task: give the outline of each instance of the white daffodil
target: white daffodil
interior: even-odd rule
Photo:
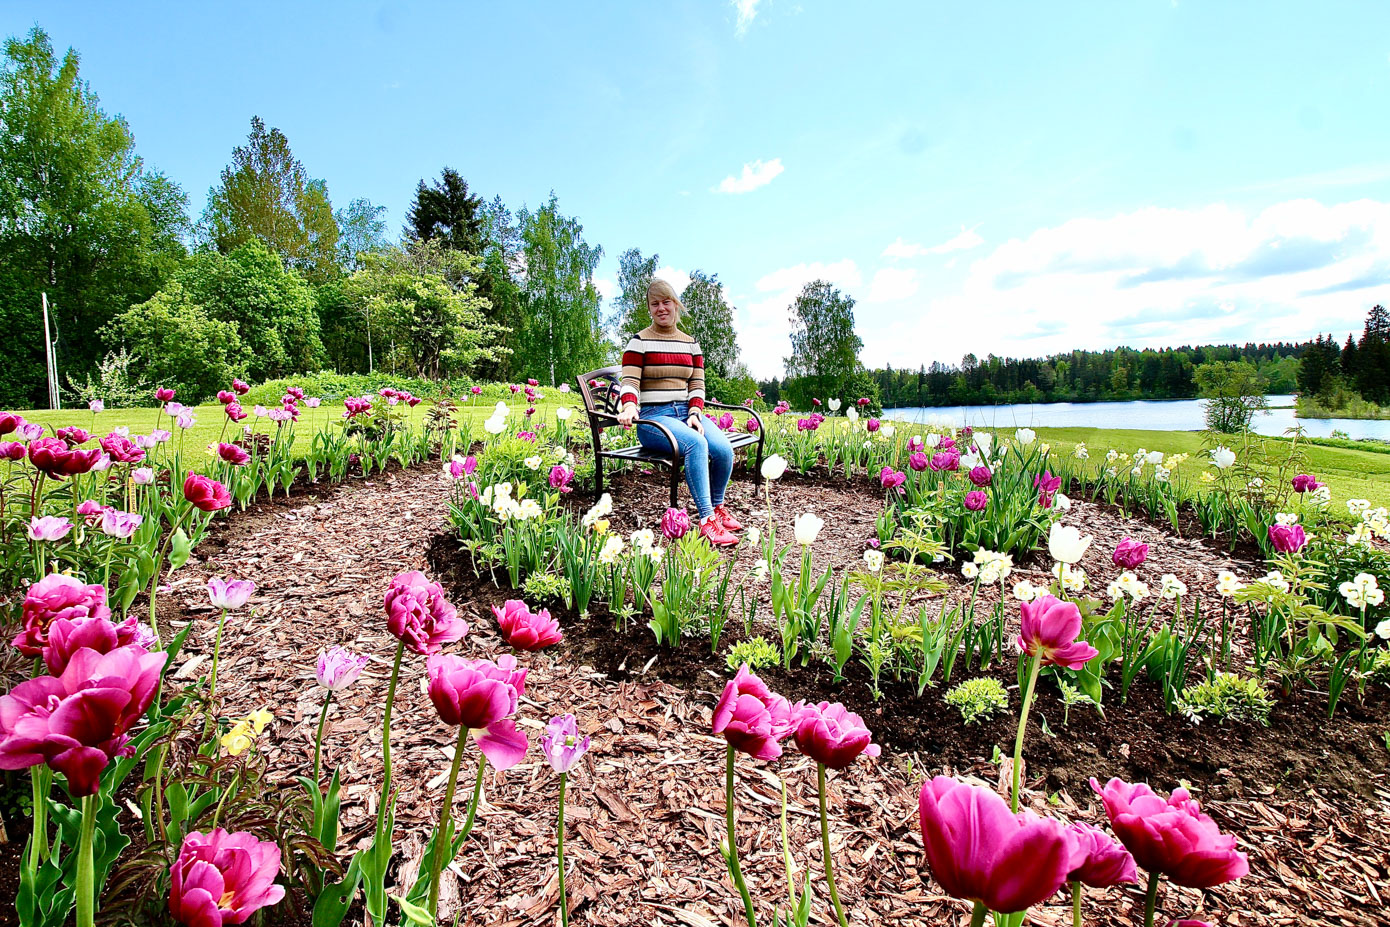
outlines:
[[[1170,600],[1178,598],[1187,593],[1188,589],[1186,585],[1173,574],[1168,573],[1162,575],[1160,594],[1162,598]]]
[[[1218,573],[1217,582],[1217,593],[1223,597],[1229,598],[1239,591],[1244,588],[1244,583],[1240,581],[1236,574],[1228,570],[1223,570]]]

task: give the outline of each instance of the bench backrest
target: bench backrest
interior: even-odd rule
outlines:
[[[617,415],[620,410],[619,396],[621,385],[621,367],[611,366],[583,374],[577,377],[583,402],[587,411],[604,413],[610,415]]]

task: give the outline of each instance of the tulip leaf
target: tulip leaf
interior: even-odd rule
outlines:
[[[435,927],[435,919],[425,907],[409,901],[399,896],[391,895],[391,899],[397,902],[407,923],[416,927]]]
[[[362,881],[361,860],[365,850],[354,855],[343,879],[339,882],[325,885],[314,906],[312,921],[313,927],[339,927],[357,894],[357,890]]]
[[[192,551],[192,544],[188,536],[180,527],[173,536],[168,556],[168,560],[171,570],[175,570],[187,563]]]

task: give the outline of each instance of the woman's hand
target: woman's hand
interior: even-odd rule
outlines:
[[[638,407],[634,404],[628,402],[617,415],[617,420],[620,425],[625,428],[631,428],[638,415]]]
[[[687,424],[700,435],[704,435],[703,416],[698,412],[693,412],[688,416]]]

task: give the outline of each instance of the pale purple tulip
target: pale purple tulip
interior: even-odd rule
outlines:
[[[338,692],[353,684],[369,661],[369,656],[355,653],[341,646],[335,646],[319,653],[316,668],[316,677],[319,684],[333,692]]]
[[[155,474],[153,469],[149,467],[142,467],[131,470],[131,477],[134,484],[139,485],[148,485],[154,483]]]
[[[68,535],[74,527],[67,519],[59,516],[31,516],[28,535],[34,541],[52,542],[60,540]]]
[[[231,611],[239,609],[245,605],[256,588],[255,582],[248,580],[235,580],[217,577],[208,580],[207,587],[211,603],[215,608]]]
[[[143,522],[143,516],[138,514],[111,508],[107,508],[102,514],[100,524],[100,530],[105,534],[111,537],[121,539],[130,539]]]
[[[89,410],[93,413],[100,413],[104,411],[104,401],[100,399],[94,399],[89,402]]]
[[[568,773],[590,747],[590,737],[586,735],[580,738],[578,734],[576,718],[572,713],[552,718],[541,741],[542,750],[553,769],[558,773]]]

